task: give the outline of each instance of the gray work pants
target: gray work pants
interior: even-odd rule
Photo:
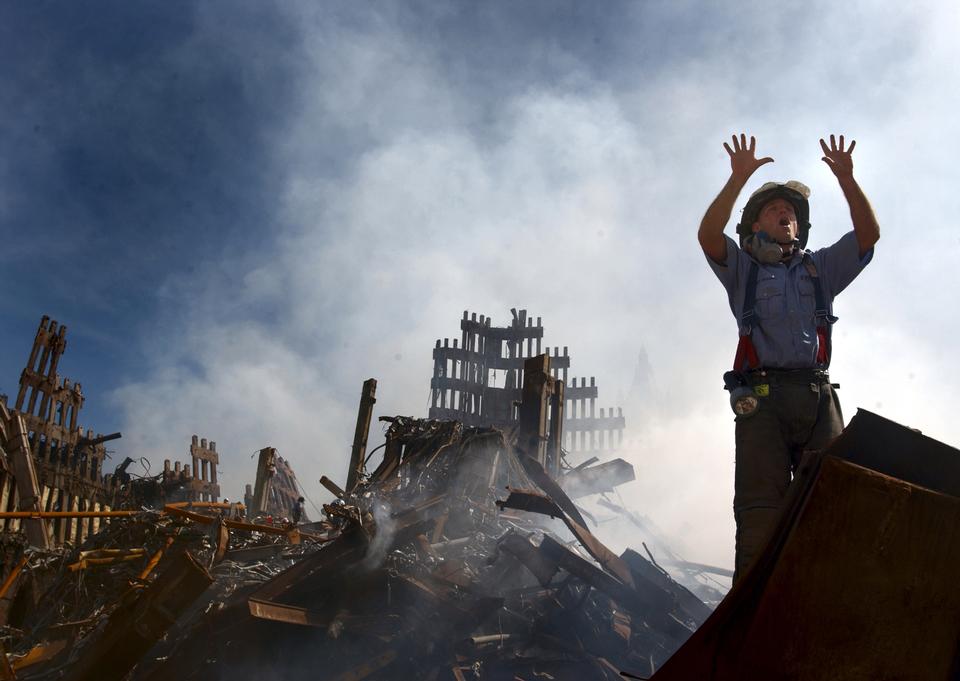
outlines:
[[[769,395],[759,397],[759,410],[750,417],[736,419],[736,456],[734,510],[736,526],[735,584],[762,548],[779,514],[788,487],[805,451],[822,449],[843,430],[843,420],[839,400],[833,387],[827,382],[812,380],[807,372],[773,372],[764,377],[751,376],[751,384],[769,384]]]

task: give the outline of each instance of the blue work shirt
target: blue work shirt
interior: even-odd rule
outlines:
[[[751,335],[761,368],[816,368],[818,342],[814,283],[801,255],[797,253],[788,261],[770,265],[760,263],[756,293],[756,316]],[[846,288],[872,259],[872,247],[861,259],[855,234],[852,230],[831,246],[808,253],[814,262],[830,315],[834,297]],[[753,258],[739,247],[733,239],[724,234],[727,247],[726,260],[721,265],[707,255],[708,263],[727,291],[730,307],[739,325],[742,315],[748,274]]]

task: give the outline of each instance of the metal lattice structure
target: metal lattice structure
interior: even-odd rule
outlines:
[[[212,502],[219,501],[220,490],[217,478],[217,468],[219,461],[219,455],[216,449],[216,442],[193,435],[190,447],[191,464],[182,465],[176,461],[172,468],[170,460],[164,460],[163,479],[165,487],[175,491],[167,501],[197,501]]]
[[[256,481],[253,486],[247,484],[245,488],[244,503],[251,518],[262,516],[272,516],[277,520],[289,516],[293,506],[300,495],[300,488],[295,474],[288,461],[281,457],[273,447],[264,447],[259,453]],[[301,522],[309,522],[305,509],[301,517]]]
[[[579,457],[606,457],[621,445],[625,423],[622,408],[597,408],[598,390],[595,377],[568,378],[571,362],[567,346],[550,348],[543,343],[544,331],[540,316],[535,320],[524,310],[513,309],[511,325],[503,327],[493,326],[490,317],[464,311],[460,326],[461,338],[437,340],[433,351],[434,367],[431,388],[430,418],[458,420],[468,426],[510,426],[518,421],[517,403],[521,400],[525,360],[543,354],[549,355],[551,376],[565,384],[564,396],[563,449]]]
[[[102,435],[78,425],[79,414],[85,400],[80,384],[58,374],[60,361],[67,345],[66,326],[43,315],[26,364],[21,374],[18,391],[12,409],[4,396],[0,396],[0,511],[73,512],[108,512],[127,503],[136,503],[127,487],[131,477],[125,469],[134,460],[128,457],[112,474],[104,472],[105,442],[119,438],[121,433]],[[220,457],[214,443],[193,435],[190,451],[191,464],[165,462],[160,484],[167,501],[216,501],[219,497],[216,468]],[[103,519],[96,517],[58,517],[47,522],[36,519],[0,519],[0,532],[26,530],[32,544],[44,546],[69,542],[77,544],[100,529]]]
[[[119,435],[101,436],[78,425],[79,413],[85,401],[80,384],[58,374],[59,362],[66,348],[66,327],[44,315],[41,320],[26,364],[21,374],[17,395],[12,410],[4,401],[0,406],[0,457],[3,471],[0,483],[0,510],[73,511],[108,511],[115,504],[117,488],[109,475],[104,475],[102,469],[106,451],[102,443]],[[41,532],[50,535],[34,543],[78,542],[99,528],[99,518],[69,519],[63,518],[54,521]],[[33,460],[29,465],[21,465],[19,481],[12,465],[19,453]],[[0,521],[0,530],[18,531],[21,524],[19,520]]]

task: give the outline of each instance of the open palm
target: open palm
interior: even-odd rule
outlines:
[[[820,138],[820,144],[824,154],[822,160],[826,163],[837,178],[842,178],[851,177],[853,173],[852,153],[856,144],[855,140],[851,141],[849,147],[845,150],[845,142],[843,134],[839,136],[839,144],[832,133],[830,136],[830,146],[828,147],[824,139]]]
[[[739,138],[735,135],[732,136],[733,147],[724,142],[724,147],[731,158],[731,169],[734,176],[745,181],[761,166],[774,161],[772,157],[757,159],[755,155],[756,143],[755,137],[751,136],[748,147],[745,134],[741,134]]]

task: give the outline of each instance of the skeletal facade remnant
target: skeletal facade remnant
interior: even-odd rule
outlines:
[[[36,517],[0,517],[0,530],[13,531],[25,530],[32,545],[42,547],[70,542],[77,545],[97,530],[115,508],[128,506],[161,505],[165,502],[182,501],[211,502],[219,499],[220,490],[217,478],[218,453],[215,442],[193,436],[190,448],[190,463],[164,461],[164,471],[153,477],[138,476],[134,481],[127,469],[134,460],[128,456],[111,474],[104,474],[105,443],[120,437],[120,432],[104,435],[79,427],[78,418],[85,399],[80,385],[60,376],[57,371],[67,344],[67,327],[45,316],[41,320],[26,365],[21,374],[19,389],[12,408],[0,397],[0,513],[35,511]]]
[[[295,473],[289,463],[272,447],[260,449],[255,485],[246,484],[244,501],[249,517],[264,516],[272,516],[277,519],[288,516],[300,493]],[[301,522],[308,522],[305,510],[301,518]]]
[[[562,410],[564,438],[562,445],[564,450],[587,458],[594,455],[605,458],[618,448],[622,441],[625,424],[622,408],[597,409],[598,390],[595,377],[568,379],[571,360],[567,348],[543,346],[544,329],[538,316],[535,323],[525,310],[514,310],[511,325],[504,327],[492,327],[491,318],[465,311],[461,320],[461,338],[437,340],[433,353],[434,364],[429,418],[458,420],[469,426],[507,426],[519,419],[518,406],[522,401],[524,362],[543,353],[550,357],[550,376],[563,382]],[[499,372],[504,372],[503,385],[498,385]]]
[[[208,442],[206,438],[199,439],[197,435],[193,435],[189,451],[192,465],[182,465],[177,461],[172,469],[170,460],[164,460],[163,483],[166,488],[176,490],[176,492],[167,496],[167,501],[199,501],[210,502],[219,500],[220,488],[217,479],[217,466],[219,462],[219,455],[216,449],[216,442],[212,441]]]
[[[104,436],[78,426],[79,413],[84,403],[81,385],[61,376],[57,370],[67,344],[66,327],[44,315],[41,320],[26,364],[21,374],[18,392],[12,408],[4,401],[0,402],[0,457],[5,463],[26,445],[31,456],[36,480],[35,490],[27,476],[17,482],[13,469],[5,465],[0,482],[0,511],[13,511],[28,508],[46,512],[71,511],[108,511],[117,503],[118,483],[109,475],[104,475],[102,469],[106,453],[104,442],[119,437],[120,433]],[[32,534],[34,545],[46,545],[43,536],[53,543],[78,542],[99,528],[100,518],[61,518],[47,522],[42,535]],[[0,529],[16,531],[25,523],[28,527],[37,523],[18,519],[0,519]]]

